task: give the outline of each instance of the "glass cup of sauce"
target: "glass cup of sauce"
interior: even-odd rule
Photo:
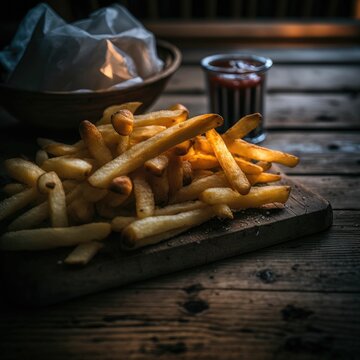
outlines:
[[[265,136],[263,124],[264,119],[264,99],[266,83],[266,72],[272,67],[272,60],[268,58],[253,55],[239,54],[210,55],[202,60],[201,64],[205,74],[210,111],[221,115],[224,119],[223,127],[216,129],[223,133],[243,116],[253,113],[258,112],[263,115],[263,119],[261,124],[244,138],[252,143],[258,143],[264,140]]]

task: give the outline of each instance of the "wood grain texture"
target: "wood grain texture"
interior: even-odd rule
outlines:
[[[355,359],[359,349],[358,337],[359,323],[353,320],[360,318],[359,294],[308,293],[266,291],[242,291],[230,289],[198,290],[191,292],[186,290],[138,289],[130,288],[109,292],[39,311],[11,311],[1,314],[0,330],[1,338],[0,349],[3,359],[25,359],[29,355],[44,359],[154,359],[158,358],[173,359],[203,359],[218,360],[220,353],[222,359],[246,359]]]
[[[281,93],[277,94],[267,94],[266,101],[265,125],[268,130],[325,130],[329,129],[336,130],[360,130],[360,94],[354,94],[347,95],[343,94],[308,94],[300,93],[292,94]],[[153,109],[164,109],[176,103],[182,103],[187,107],[192,115],[196,115],[208,112],[206,96],[204,94],[192,95],[174,95],[164,95],[154,104]]]
[[[283,168],[289,174],[335,174],[360,175],[360,145],[357,134],[352,132],[343,132],[339,133],[333,132],[308,132],[300,133],[295,131],[284,133],[280,132],[271,132],[262,144],[266,147],[290,153],[300,157],[300,162],[298,166],[294,168]]]
[[[281,65],[275,66],[268,71],[268,90],[271,92],[290,92],[292,93],[301,91],[320,92],[324,93],[331,92],[350,92],[359,91],[360,87],[359,82],[355,80],[360,78],[360,66],[356,65],[350,65],[342,67],[334,65],[317,65],[305,66]],[[204,75],[200,66],[182,66],[173,77],[169,83],[166,89],[168,93],[204,93],[205,87]]]
[[[213,48],[188,48],[182,49],[183,60],[183,64],[190,65],[195,65],[199,64],[202,58],[214,54],[233,52],[251,53],[256,55],[269,57],[273,60],[275,64],[295,64],[299,65],[312,64],[334,64],[338,65],[351,64],[360,64],[360,49],[357,47],[344,47],[340,52],[338,48],[291,48],[287,46],[286,49],[282,48],[262,48],[248,46],[247,48],[239,47],[220,47],[218,46]]]
[[[228,289],[245,290],[317,292],[360,292],[360,253],[356,251],[360,232],[360,211],[334,211],[334,222],[332,228],[325,232],[301,238],[253,253],[245,254],[240,257],[235,257],[174,274],[164,276],[134,285],[139,290],[144,288],[163,289],[184,289],[190,292],[199,289]]]
[[[117,239],[106,243],[105,251],[97,256],[89,265],[81,269],[72,269],[58,262],[64,259],[68,249],[57,249],[53,251],[28,253],[26,252],[2,253],[1,272],[6,291],[12,301],[28,306],[39,306],[58,302],[82,295],[122,285],[187,268],[258,249],[324,230],[332,224],[331,207],[324,199],[300,186],[285,179],[284,183],[292,186],[291,195],[284,209],[266,210],[250,210],[239,212],[234,220],[227,221],[213,220],[165,242],[130,253],[120,251]]]

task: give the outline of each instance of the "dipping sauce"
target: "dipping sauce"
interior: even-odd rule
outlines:
[[[250,55],[218,55],[210,56],[202,60],[202,66],[205,72],[210,112],[221,114],[224,118],[224,125],[217,131],[224,132],[243,116],[253,113],[258,112],[262,114],[264,119],[264,103],[266,80],[266,72],[272,65],[271,59]],[[265,138],[264,127],[262,122],[259,127],[252,131],[245,139],[255,143],[262,142]]]

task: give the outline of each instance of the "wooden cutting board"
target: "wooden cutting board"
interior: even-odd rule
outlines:
[[[183,234],[162,243],[132,252],[124,252],[119,249],[119,242],[115,235],[108,240],[102,252],[96,256],[91,263],[84,267],[75,268],[64,265],[62,261],[69,252],[69,248],[37,252],[12,252],[2,253],[1,262],[1,275],[4,293],[9,297],[10,301],[25,306],[41,306],[55,303],[88,294],[184,269],[252,251],[321,231],[329,227],[332,222],[332,212],[330,204],[321,197],[284,177],[283,183],[291,185],[292,189],[289,200],[284,208],[247,210],[237,213],[234,220],[212,220]]]

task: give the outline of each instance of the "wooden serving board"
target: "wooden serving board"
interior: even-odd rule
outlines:
[[[3,291],[11,301],[24,306],[42,306],[146,279],[252,251],[321,231],[329,227],[332,222],[332,210],[330,204],[320,196],[286,178],[282,182],[293,186],[289,200],[284,208],[247,210],[236,213],[234,220],[222,220],[214,219],[198,227],[162,243],[132,252],[121,251],[116,236],[106,241],[106,247],[85,267],[74,268],[65,265],[61,262],[69,252],[69,248],[37,252],[2,252],[1,272]]]

